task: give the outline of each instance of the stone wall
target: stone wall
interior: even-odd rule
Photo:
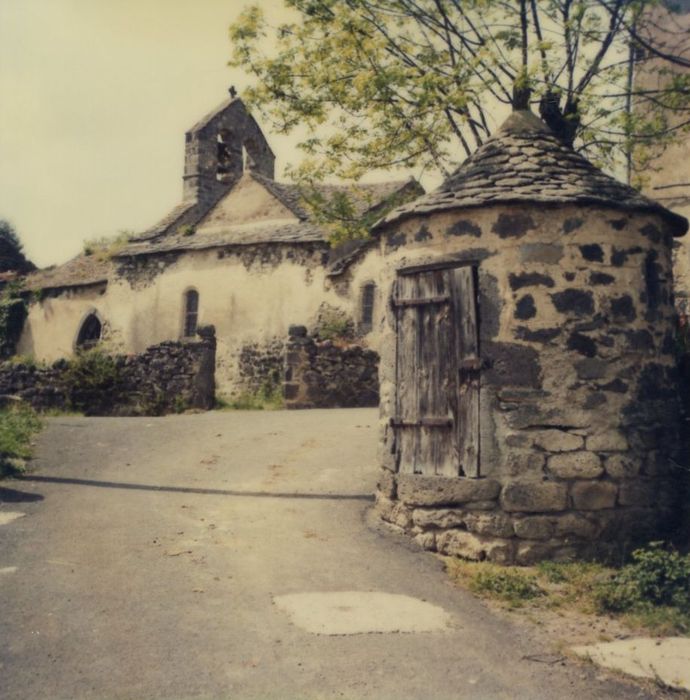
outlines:
[[[375,351],[353,344],[341,346],[331,341],[308,336],[304,326],[292,326],[286,350],[284,394],[286,409],[303,408],[364,407],[378,405],[378,368],[379,356]]]
[[[401,268],[472,260],[477,267],[480,371],[479,430],[480,478],[456,477],[419,473],[396,473],[396,431],[389,422],[395,415],[395,316],[390,305],[386,309],[387,340],[381,345],[381,473],[377,507],[382,517],[411,533],[428,549],[469,558],[528,564],[541,559],[568,559],[576,556],[614,558],[646,538],[667,536],[679,522],[687,478],[686,457],[680,437],[676,361],[674,351],[675,313],[672,305],[670,232],[661,217],[574,206],[553,209],[504,206],[409,219],[383,235],[382,250],[388,259],[381,284],[386,299]]]
[[[151,347],[139,355],[118,355],[111,357],[100,353],[84,355],[81,360],[59,360],[49,367],[45,367],[7,362],[0,366],[0,395],[16,395],[38,409],[79,410],[89,415],[160,415],[192,408],[211,409],[215,400],[214,370],[215,366],[215,335],[212,327],[199,328],[200,340],[191,342],[165,342]]]
[[[279,339],[274,339],[263,343],[255,342],[249,343],[241,347],[238,354],[238,378],[236,384],[238,388],[252,394],[260,392],[269,393],[283,384],[285,357],[285,342]]]

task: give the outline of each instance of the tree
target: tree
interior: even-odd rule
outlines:
[[[0,272],[16,271],[23,274],[36,268],[25,256],[22,251],[23,247],[21,242],[13,226],[6,220],[0,218]]]
[[[274,28],[258,7],[249,7],[229,30],[233,48],[231,65],[243,68],[255,77],[257,83],[245,93],[250,103],[282,133],[304,124],[311,135],[300,144],[306,159],[290,173],[302,182],[333,176],[356,179],[372,169],[410,168],[447,174],[487,138],[496,125],[495,112],[512,107],[537,111],[561,139],[611,171],[629,161],[646,168],[645,158],[628,158],[635,148],[651,158],[654,145],[663,146],[690,127],[690,61],[686,55],[659,42],[659,22],[666,14],[660,0],[283,0],[295,13],[295,21]],[[634,77],[643,63],[646,79],[642,85]]]

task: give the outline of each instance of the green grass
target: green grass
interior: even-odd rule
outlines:
[[[456,583],[471,590],[481,597],[496,600],[512,608],[529,607],[531,611],[548,610],[574,611],[586,615],[606,615],[618,619],[632,628],[645,630],[653,634],[690,636],[690,555],[683,556],[654,542],[645,549],[637,550],[633,553],[631,562],[617,569],[590,562],[557,563],[543,562],[534,567],[504,567],[484,562],[470,562],[449,558],[445,559],[446,571]]]
[[[494,597],[506,602],[512,607],[520,607],[524,601],[533,599],[544,594],[537,582],[536,576],[516,570],[497,568],[486,568],[477,572],[470,584],[470,589],[477,593]]]
[[[23,404],[6,408],[0,410],[0,477],[12,475],[22,471],[22,462],[31,456],[31,441],[33,437],[42,427],[42,421],[35,411],[28,406]]]
[[[279,410],[284,408],[284,399],[282,395],[281,387],[277,386],[266,385],[257,391],[253,392],[244,392],[234,397],[230,398],[216,397],[216,410]]]

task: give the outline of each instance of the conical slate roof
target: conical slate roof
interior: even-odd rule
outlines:
[[[410,216],[461,208],[484,206],[495,203],[531,203],[548,205],[574,203],[598,204],[625,210],[653,211],[663,215],[672,223],[675,235],[683,235],[688,227],[688,221],[628,186],[608,176],[559,140],[546,124],[529,111],[514,111],[491,138],[474,152],[438,189],[392,211],[374,227],[379,228]]]

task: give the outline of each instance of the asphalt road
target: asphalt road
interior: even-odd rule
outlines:
[[[104,698],[350,699],[567,698],[611,700],[650,697],[647,692],[609,677],[591,665],[527,660],[555,658],[531,628],[513,626],[449,583],[438,560],[397,537],[367,524],[376,477],[376,410],[357,409],[295,412],[223,412],[149,419],[63,417],[51,419],[37,442],[36,458],[26,479],[2,482],[0,494],[0,699],[13,700]],[[304,594],[350,592],[346,602],[334,607],[347,628],[357,602],[369,593],[403,595],[430,606],[446,624],[435,631],[318,634],[291,618],[282,601],[302,601],[313,618],[316,608]],[[395,628],[394,615],[378,596],[352,629],[382,621]]]

